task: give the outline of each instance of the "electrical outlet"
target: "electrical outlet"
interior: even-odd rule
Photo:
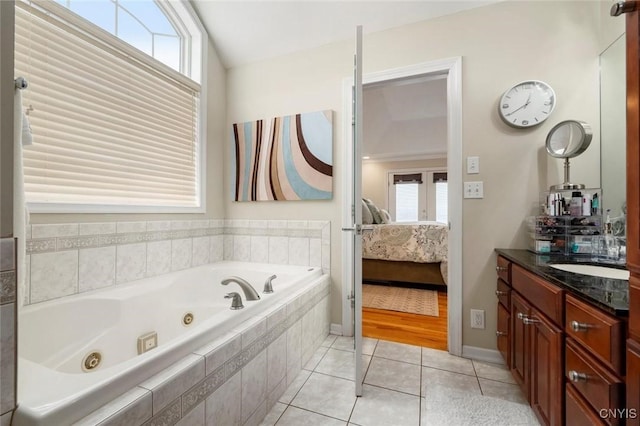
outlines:
[[[483,181],[477,182],[464,182],[464,198],[483,198]]]
[[[480,173],[479,164],[479,157],[475,156],[473,157],[467,157],[467,174],[478,174]]]
[[[471,309],[471,328],[481,329],[485,329],[485,311],[483,310]]]

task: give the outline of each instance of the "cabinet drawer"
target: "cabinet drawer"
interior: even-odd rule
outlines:
[[[497,264],[496,269],[498,277],[505,281],[507,283],[511,283],[511,271],[512,263],[502,256],[497,256]]]
[[[505,282],[501,279],[497,279],[497,284],[496,295],[500,303],[508,310],[510,310],[510,303],[511,287]]]
[[[602,312],[580,301],[571,295],[567,295],[566,301],[565,328],[567,335],[582,343],[596,358],[602,361],[616,373],[624,376],[624,341],[625,337],[623,321]]]
[[[568,426],[607,425],[589,406],[572,386],[571,384],[567,383],[566,388],[565,417],[565,424]]]
[[[540,277],[532,273],[517,265],[513,265],[511,274],[513,289],[517,290],[526,299],[541,312],[551,319],[556,324],[562,326],[563,322],[563,297],[564,291],[558,287],[546,281]]]
[[[589,355],[572,339],[568,338],[566,341],[566,351],[565,356],[566,360],[565,369],[565,374],[568,380],[572,385],[591,405],[596,411],[623,408],[623,396],[624,382],[604,368],[601,363]]]
[[[511,368],[511,352],[510,321],[510,312],[502,304],[498,304],[497,334],[497,347],[502,356],[503,357],[508,368]]]

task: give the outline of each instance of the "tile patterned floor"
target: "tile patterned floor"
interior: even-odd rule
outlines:
[[[354,397],[354,354],[352,338],[330,335],[264,420],[261,426],[341,426],[443,426],[516,425],[539,426],[538,422],[513,379],[504,366],[470,360],[453,356],[446,352],[409,345],[364,338],[363,363],[366,371],[362,398]]]

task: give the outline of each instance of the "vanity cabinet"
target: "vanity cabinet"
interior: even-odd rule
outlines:
[[[498,316],[497,344],[500,352],[541,423],[547,425],[613,425],[624,424],[620,414],[625,405],[625,342],[627,327],[625,319],[612,315],[582,300],[560,286],[552,283],[522,266],[498,255],[498,277],[496,289]],[[636,369],[640,374],[640,345],[636,345]],[[509,280],[505,282],[500,272]]]
[[[563,368],[562,364],[563,352],[562,311],[563,290],[541,279],[518,265],[513,265],[511,271],[512,287],[511,300],[512,304],[511,317],[513,332],[513,364],[511,368],[512,374],[521,387],[530,404],[540,421],[547,425],[561,425],[563,420]]]

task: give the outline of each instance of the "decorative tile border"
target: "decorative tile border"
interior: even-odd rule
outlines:
[[[152,417],[144,421],[143,426],[173,425],[188,415],[192,410],[201,405],[204,401],[280,337],[305,317],[315,315],[314,309],[321,304],[328,306],[330,293],[330,278],[326,277],[300,295],[290,298],[286,306],[286,315],[281,315],[280,311],[284,311],[284,305],[266,312],[264,319],[273,318],[275,322],[269,327],[265,328],[263,334],[239,352],[225,351],[229,345],[237,344],[238,336],[248,332],[253,332],[252,327],[260,327],[261,321],[248,320],[233,331],[232,335],[221,336],[224,342],[203,354],[207,346],[189,355],[190,358],[195,355],[207,358],[215,352],[227,352],[231,356],[215,369]],[[120,398],[89,414],[77,424],[109,424],[116,416],[121,417],[126,416],[128,410],[138,410],[137,406],[127,399]],[[328,309],[319,321],[314,322],[314,340],[309,348],[300,348],[299,353],[313,353],[324,341],[329,329]],[[270,401],[275,402],[280,396],[267,395],[261,406]],[[123,395],[130,394],[136,390],[142,393],[148,389],[137,387]],[[273,389],[273,392],[284,392],[285,387]],[[305,365],[307,360],[301,358],[301,365]],[[259,407],[252,415],[258,414]],[[113,404],[123,404],[120,407]],[[304,345],[301,339],[300,346]],[[158,387],[166,384],[160,383]],[[91,418],[91,423],[86,422]]]
[[[208,236],[222,235],[224,232],[224,228],[202,228],[197,229],[166,231],[151,231],[117,234],[74,236],[53,237],[44,239],[31,239],[27,240],[26,247],[27,254],[35,254],[58,251],[75,250],[85,248],[93,248],[159,241],[201,237]]]

